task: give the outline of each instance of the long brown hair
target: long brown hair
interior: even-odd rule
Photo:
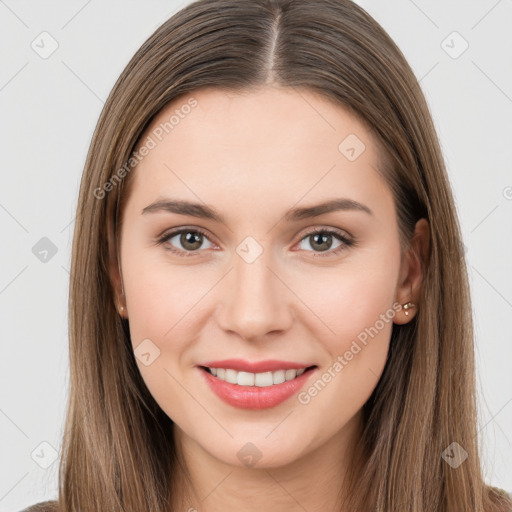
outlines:
[[[364,427],[359,464],[355,466],[344,505],[350,511],[409,512],[495,512],[512,503],[484,483],[477,445],[474,352],[470,298],[459,224],[436,132],[422,91],[404,56],[384,30],[364,10],[348,0],[199,0],[185,7],[156,30],[133,57],[117,81],[103,109],[91,143],[80,188],[72,253],[69,313],[70,357],[70,391],[60,469],[59,510],[68,512],[109,511],[168,511],[179,466],[172,437],[173,421],[161,410],[144,384],[133,355],[128,323],[117,314],[109,264],[117,253],[117,238],[122,210],[136,167],[126,166],[151,120],[167,103],[182,95],[185,103],[198,88],[213,87],[234,91],[269,85],[314,91],[356,114],[371,130],[383,156],[380,170],[394,194],[402,244],[405,249],[419,217],[429,220],[431,237],[417,314],[408,325],[394,325],[384,374],[364,407]],[[467,459],[455,469],[441,455],[454,441],[467,452]]]

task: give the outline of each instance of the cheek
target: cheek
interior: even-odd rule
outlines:
[[[343,264],[329,272],[315,273],[309,287],[303,277],[302,282],[305,286],[301,294],[306,294],[306,286],[309,290],[307,304],[329,328],[331,332],[325,340],[330,355],[338,354],[347,350],[353,339],[364,339],[364,333],[376,325],[379,331],[383,331],[381,338],[389,338],[394,311],[392,305],[394,300],[400,261],[400,252],[398,247],[391,246],[377,252],[370,252],[356,259],[347,259]],[[386,317],[383,325],[382,321],[383,315]]]
[[[195,415],[200,416],[200,411],[190,407],[190,395],[185,390],[191,386],[182,386],[186,379],[189,360],[188,350],[197,338],[198,330],[197,315],[201,308],[201,298],[208,292],[208,287],[200,273],[184,266],[173,268],[163,262],[150,261],[146,256],[134,253],[124,259],[123,265],[131,341],[136,357],[137,365],[144,381],[152,396],[162,409],[177,423],[188,421]],[[147,365],[136,355],[150,352],[151,362]]]
[[[306,406],[305,411],[315,410],[323,412],[319,416],[323,419],[313,420],[319,430],[322,422],[329,424],[327,435],[334,432],[349,421],[366,402],[377,385],[385,365],[387,358],[395,311],[392,307],[398,266],[381,267],[378,263],[372,269],[359,273],[348,272],[339,274],[338,278],[325,281],[324,294],[319,291],[312,297],[312,309],[317,307],[318,314],[334,333],[324,334],[321,340],[327,354],[316,377],[311,383],[299,396],[299,403]],[[329,301],[324,299],[328,293]]]
[[[319,374],[309,387],[299,397],[299,402],[304,405],[310,405],[326,412],[323,419],[332,423],[334,430],[343,424],[363,406],[377,385],[386,362],[395,312],[393,305],[400,263],[400,249],[399,244],[381,242],[379,250],[358,252],[358,258],[346,259],[344,264],[329,274],[316,274],[309,298],[308,304],[329,328],[331,333],[323,329],[322,344],[328,355],[323,359]]]
[[[191,320],[189,313],[201,299],[208,290],[208,284],[203,273],[197,271],[196,267],[183,265],[170,265],[162,255],[163,249],[132,251],[127,250],[123,258],[123,273],[132,342],[134,346],[146,338],[154,339],[157,344],[163,348],[167,341],[173,339],[173,344],[177,342],[175,333],[180,330]]]

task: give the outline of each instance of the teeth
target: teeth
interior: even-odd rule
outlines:
[[[225,381],[233,384],[237,384],[237,373],[235,370],[231,369],[226,369],[225,372]]]
[[[209,368],[210,372],[219,379],[230,383],[242,386],[247,386],[268,387],[273,385],[280,384],[286,381],[290,381],[303,374],[305,370],[304,368],[297,370],[293,369],[289,370],[281,370],[270,372],[254,373],[221,368]]]
[[[273,372],[273,384],[279,384],[285,382],[285,370],[281,370]]]
[[[236,375],[235,382],[233,383],[243,386],[254,386],[255,382],[255,375],[254,373],[244,372],[243,371],[239,372],[232,370]]]

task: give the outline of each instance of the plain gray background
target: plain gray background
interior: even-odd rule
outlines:
[[[0,0],[0,42],[2,50],[0,71],[1,159],[0,218],[2,238],[0,285],[0,310],[2,314],[0,412],[0,511],[16,511],[35,502],[56,497],[58,463],[68,386],[67,306],[70,253],[78,188],[88,146],[103,103],[122,69],[144,40],[164,21],[188,2],[116,0],[28,1]],[[449,1],[395,0],[384,2],[360,0],[360,4],[384,26],[402,50],[421,83],[435,119],[458,207],[470,271],[477,344],[477,370],[480,413],[479,432],[487,482],[512,492],[512,338],[509,325],[512,318],[512,30],[512,0]],[[59,45],[51,55],[44,55],[53,45]],[[44,257],[41,248],[49,251]]]

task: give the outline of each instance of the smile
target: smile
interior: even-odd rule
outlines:
[[[277,406],[300,391],[317,367],[316,365],[309,366],[297,363],[289,363],[281,361],[269,361],[257,363],[251,363],[239,360],[212,362],[198,367],[210,390],[225,403],[237,408],[261,410]]]
[[[304,368],[298,369],[279,370],[272,372],[271,371],[259,373],[254,373],[242,371],[238,371],[233,369],[217,368],[211,368],[205,367],[208,371],[219,379],[229,383],[241,386],[248,386],[267,387],[280,384],[286,381],[292,380],[306,372]]]

